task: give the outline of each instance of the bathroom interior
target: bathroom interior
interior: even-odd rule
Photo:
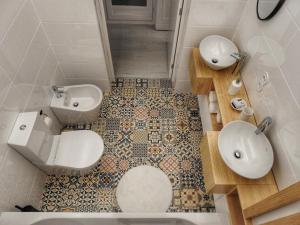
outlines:
[[[300,54],[300,2],[296,0],[83,0],[1,0],[0,6],[0,225],[83,225],[175,224],[188,225],[266,225],[300,224],[300,83],[298,61]]]

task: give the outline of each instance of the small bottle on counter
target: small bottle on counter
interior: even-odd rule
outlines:
[[[239,79],[235,79],[237,80],[233,80],[230,85],[228,90],[228,94],[232,96],[236,95],[240,90],[242,86],[242,81]]]

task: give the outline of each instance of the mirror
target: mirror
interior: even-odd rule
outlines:
[[[261,20],[268,20],[272,18],[279,10],[285,1],[286,0],[257,0],[257,8],[256,6],[257,13],[257,17]]]

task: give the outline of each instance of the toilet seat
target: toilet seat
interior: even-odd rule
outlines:
[[[95,132],[88,130],[81,130],[79,131],[74,131],[62,132],[59,139],[59,144],[58,144],[54,161],[54,164],[58,166],[67,167],[77,169],[85,169],[94,166],[102,156],[104,150],[104,146],[103,139]]]

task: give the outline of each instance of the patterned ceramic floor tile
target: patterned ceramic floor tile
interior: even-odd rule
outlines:
[[[173,186],[173,199],[168,212],[211,212],[215,211],[212,195],[206,195],[199,149],[199,145],[202,132],[202,127],[198,107],[197,98],[187,94],[176,94],[171,87],[171,82],[167,80],[125,79],[120,78],[113,83],[111,92],[104,93],[104,98],[99,113],[99,119],[91,125],[67,127],[67,130],[78,129],[91,129],[103,137],[105,146],[104,154],[94,169],[88,174],[84,176],[62,176],[48,175],[45,186],[45,190],[42,197],[42,210],[52,212],[56,211],[99,212],[120,212],[116,199],[115,193],[117,185],[124,174],[131,168],[142,165],[149,165],[161,168],[168,176]]]

